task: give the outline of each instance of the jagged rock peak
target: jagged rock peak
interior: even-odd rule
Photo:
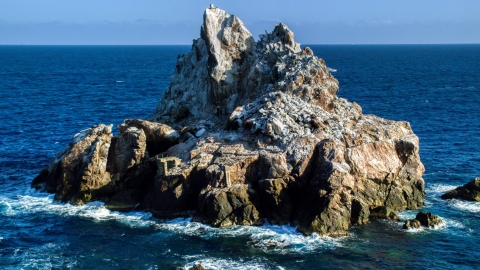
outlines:
[[[201,37],[194,40],[191,51],[178,57],[176,68],[171,83],[157,107],[156,112],[148,119],[169,124],[177,123],[182,120],[207,119],[215,116],[228,116],[238,107],[263,98],[265,94],[275,91],[291,92],[305,100],[319,103],[326,108],[330,108],[338,90],[338,83],[329,72],[322,60],[313,56],[313,52],[308,48],[302,51],[299,44],[295,42],[293,32],[283,23],[277,24],[272,32],[261,35],[259,40],[255,42],[251,34],[238,17],[229,14],[218,8],[207,8],[204,14],[204,21],[201,27]]]

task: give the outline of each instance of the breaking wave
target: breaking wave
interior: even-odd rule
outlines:
[[[458,186],[442,184],[433,184],[427,186],[426,189],[427,194],[441,195],[442,194],[454,189],[458,187]]]
[[[480,204],[479,202],[467,201],[452,199],[453,200],[449,200],[446,202],[448,206],[452,207],[458,210],[464,211],[472,213],[480,213]]]
[[[297,231],[294,227],[289,226],[267,225],[257,227],[253,226],[234,226],[226,229],[213,227],[197,222],[192,222],[192,218],[180,218],[164,221],[153,218],[150,212],[136,212],[122,213],[105,209],[102,202],[91,202],[79,207],[54,201],[54,195],[40,192],[30,189],[26,195],[18,195],[8,201],[2,200],[0,204],[0,213],[7,215],[20,215],[43,214],[63,216],[76,216],[96,222],[115,221],[133,228],[151,228],[159,231],[159,233],[180,234],[200,237],[205,239],[239,237],[246,237],[253,248],[268,253],[305,253],[334,248],[341,246],[344,238],[338,238],[322,237],[316,234],[305,236]]]
[[[431,194],[434,198],[434,199],[443,201],[449,207],[458,210],[466,212],[475,213],[480,213],[480,202],[470,201],[466,201],[457,199],[441,200],[440,197],[443,194],[458,187],[459,186],[451,185],[438,184],[434,184],[427,188],[427,194]]]
[[[191,219],[175,219],[170,221],[162,223],[157,223],[155,226],[160,230],[165,230],[173,232],[179,232],[183,234],[200,237],[208,239],[223,237],[223,238],[244,236],[249,238],[249,245],[254,248],[268,253],[270,252],[283,254],[292,252],[305,253],[316,251],[323,249],[329,249],[341,246],[344,238],[340,238],[322,237],[316,234],[305,236],[297,231],[294,227],[289,226],[265,225],[257,227],[253,226],[234,226],[226,229],[216,228],[196,222],[191,222]]]

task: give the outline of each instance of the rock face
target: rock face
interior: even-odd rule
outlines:
[[[156,110],[147,120],[127,120],[118,127],[120,134],[112,137],[110,127],[102,125],[81,132],[64,151],[58,154],[33,182],[32,186],[56,193],[56,199],[80,204],[92,200],[107,200],[106,207],[117,210],[144,209],[161,218],[195,215],[193,220],[221,227],[236,225],[260,225],[266,220],[272,224],[289,224],[306,234],[316,233],[333,236],[346,235],[349,226],[368,223],[369,218],[396,218],[395,211],[417,208],[422,205],[425,192],[422,176],[424,169],[419,156],[419,142],[408,122],[397,122],[363,114],[360,106],[337,96],[338,82],[329,72],[323,60],[316,57],[308,47],[302,50],[295,41],[293,32],[284,24],[277,25],[272,32],[261,35],[256,43],[240,19],[217,8],[206,9],[200,38],[194,40],[191,51],[179,56],[172,80]]]
[[[403,229],[416,228],[420,228],[421,226],[428,227],[432,227],[441,223],[442,223],[442,220],[437,216],[430,212],[420,212],[416,215],[415,219],[409,220],[407,220],[403,226]]]
[[[460,199],[472,201],[480,201],[480,177],[479,177],[468,183],[463,186],[457,187],[457,188],[446,193],[441,196],[442,199],[451,199],[455,198]]]

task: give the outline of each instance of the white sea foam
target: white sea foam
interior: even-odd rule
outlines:
[[[454,199],[450,200],[448,200],[447,203],[449,206],[462,211],[466,211],[472,213],[480,213],[480,202],[466,201]]]
[[[449,199],[451,200],[446,200],[445,203],[450,207],[455,209],[472,213],[480,213],[480,204],[479,202],[467,201],[455,199]],[[458,186],[453,185],[437,184],[433,184],[426,188],[427,194],[432,194],[432,193],[437,197],[445,193],[458,187]]]
[[[335,248],[341,246],[343,238],[339,238],[321,237],[316,234],[305,236],[298,232],[292,226],[277,226],[273,225],[255,226],[235,226],[226,229],[216,228],[203,224],[195,222],[191,222],[191,219],[175,219],[170,221],[162,223],[157,223],[155,226],[160,230],[164,230],[205,238],[207,239],[221,237],[237,237],[241,236],[250,238],[249,245],[265,252],[282,253],[300,252],[298,253],[312,252],[321,249],[326,249]]]
[[[442,194],[452,190],[456,188],[457,186],[452,185],[438,184],[427,185],[426,190],[427,194],[431,193],[438,194]]]
[[[25,253],[19,255],[21,258],[20,269],[49,269],[56,268],[69,269],[74,268],[77,263],[75,258],[62,256],[61,254],[63,249],[65,249],[68,244],[59,245],[57,244],[50,243],[37,247],[28,249]],[[46,257],[45,254],[50,254]]]
[[[413,219],[415,218],[417,213],[418,213],[418,210],[406,210],[397,213],[400,219],[400,220],[405,221],[403,220]]]
[[[451,227],[448,224],[444,219],[441,223],[436,225],[432,227],[426,227],[422,226],[419,228],[409,228],[406,230],[401,228],[401,227],[403,224],[404,223],[400,223],[399,229],[406,231],[410,233],[419,233],[431,231],[436,231],[445,230],[449,227]]]
[[[10,203],[7,202],[6,199],[2,198],[0,198],[0,214],[11,215],[13,213],[12,210]]]
[[[446,228],[452,228],[465,229],[465,228],[464,224],[456,220],[445,218],[443,218],[443,222],[444,222]]]
[[[443,217],[439,216],[442,220],[442,222],[432,227],[428,227],[412,228],[407,229],[406,231],[412,233],[418,233],[432,231],[448,231],[450,234],[452,231],[452,229],[455,230],[461,229],[460,230],[466,229],[465,228],[464,224],[456,220],[448,218]],[[399,229],[404,230],[404,229],[400,228],[404,225],[404,220],[411,219],[415,218],[417,211],[404,211],[403,213],[399,214],[399,217],[400,215],[402,221],[397,223]],[[406,215],[404,212],[407,212]]]
[[[334,73],[332,72],[337,72],[337,69],[335,69],[327,67],[328,71]]]
[[[298,232],[294,227],[288,226],[265,225],[263,226],[235,226],[226,229],[216,228],[200,223],[191,221],[191,218],[181,218],[165,221],[154,219],[150,213],[142,212],[138,212],[122,213],[109,210],[103,207],[103,202],[94,202],[88,203],[82,206],[77,206],[61,203],[54,201],[54,195],[39,192],[29,189],[26,195],[17,195],[13,199],[3,202],[3,205],[8,205],[9,213],[3,212],[10,215],[48,214],[62,216],[76,216],[97,222],[101,222],[113,220],[133,228],[146,227],[151,227],[160,231],[160,233],[170,233],[197,236],[206,239],[224,237],[246,237],[248,242],[252,247],[265,252],[280,253],[286,253],[297,252],[302,253],[334,248],[341,246],[343,238],[339,238],[321,237],[316,234],[305,236]]]
[[[103,202],[94,202],[88,203],[82,206],[73,206],[75,205],[61,203],[54,201],[54,195],[48,195],[40,192],[30,191],[28,195],[20,195],[6,203],[10,206],[10,211],[5,214],[10,215],[28,215],[36,213],[42,213],[63,216],[78,216],[83,218],[90,219],[96,222],[111,220],[115,220],[131,227],[144,227],[151,226],[155,223],[151,218],[151,213],[138,212],[122,213],[109,210],[103,207]]]

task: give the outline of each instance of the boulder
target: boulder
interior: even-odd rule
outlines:
[[[428,227],[432,227],[441,223],[442,221],[439,217],[430,212],[419,212],[416,216],[416,220],[420,221],[421,225],[424,226]]]
[[[382,206],[370,210],[370,218],[385,219],[391,219],[398,220],[399,218],[399,216],[393,210],[388,207]]]
[[[434,227],[434,226],[442,223],[442,220],[437,216],[430,212],[420,212],[416,215],[415,219],[409,220],[407,220],[403,226],[404,229],[415,228],[420,228],[420,226],[429,227]]]
[[[441,196],[442,199],[461,199],[471,201],[480,201],[480,177],[478,177],[463,186],[457,187],[457,188],[446,193]]]
[[[107,170],[107,160],[112,137],[111,131],[112,125],[108,126],[102,124],[82,131],[76,134],[67,148],[57,154],[48,167],[44,169],[32,182],[32,187],[55,193],[55,199],[65,202],[69,201],[74,204],[82,204],[89,201],[98,199],[109,192],[111,188],[110,182],[110,174]]]
[[[412,220],[406,220],[402,228],[405,229],[417,229],[421,227],[421,224],[419,220],[415,219],[410,219]]]
[[[145,189],[150,183],[153,178],[152,168],[148,162],[148,154],[146,150],[146,140],[144,132],[134,127],[126,128],[118,136],[112,136],[111,131],[112,125],[108,126],[102,124],[82,131],[74,136],[69,146],[58,154],[51,162],[32,182],[32,187],[55,193],[55,199],[74,204],[83,204],[90,201],[99,200],[105,200],[117,193],[127,189]]]
[[[111,153],[109,153],[109,161],[107,166],[112,175],[112,180],[116,182],[123,178],[128,170],[141,164],[145,158],[148,158],[148,153],[146,149],[146,137],[144,131],[135,127],[130,127],[121,130],[121,134],[112,138],[112,145],[110,149]]]
[[[191,270],[205,270],[205,268],[200,264],[196,264],[190,268],[188,269]]]
[[[261,211],[268,220],[269,223],[275,225],[284,225],[290,223],[294,207],[294,203],[292,190],[288,185],[295,181],[293,177],[286,177],[285,179],[281,178],[260,180],[258,184],[259,198]]]
[[[256,192],[248,187],[246,184],[238,184],[230,187],[223,188],[205,189],[201,192],[198,209],[194,221],[202,222],[217,227],[225,228],[234,225],[262,225],[263,221],[260,216],[260,214],[253,202]]]
[[[169,126],[164,124],[152,122],[144,120],[138,119],[126,119],[121,125],[117,126],[121,133],[126,132],[130,127],[134,127],[141,130],[145,133],[147,148],[150,156],[154,156],[158,154],[167,150],[172,146],[178,143],[181,135],[179,131],[173,129]]]

